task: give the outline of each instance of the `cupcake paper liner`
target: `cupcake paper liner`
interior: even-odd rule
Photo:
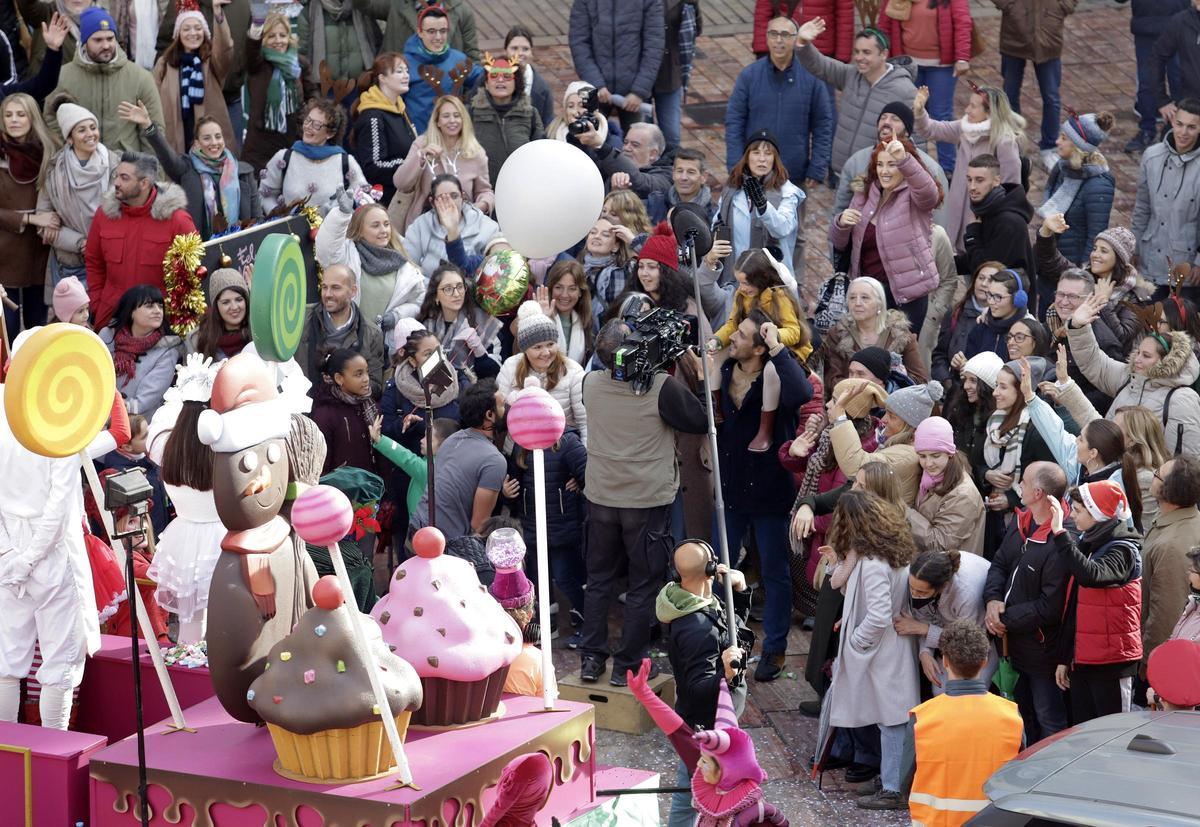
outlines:
[[[382,721],[374,720],[355,727],[326,730],[306,735],[291,732],[273,724],[267,724],[278,758],[276,771],[288,778],[316,783],[364,780],[386,774],[396,765]],[[395,722],[403,743],[413,713],[405,711],[395,717]]]
[[[423,701],[421,708],[413,713],[412,724],[428,727],[441,727],[468,724],[488,717],[496,711],[510,666],[506,665],[480,680],[468,682],[426,677],[422,677]]]

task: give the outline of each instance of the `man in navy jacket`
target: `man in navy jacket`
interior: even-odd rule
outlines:
[[[737,549],[748,529],[754,532],[760,563],[760,573],[766,592],[763,622],[764,634],[761,659],[754,676],[759,681],[773,680],[782,672],[791,617],[791,586],[789,560],[788,518],[796,494],[792,477],[777,461],[778,447],[796,433],[798,409],[812,398],[812,389],[805,372],[790,350],[778,341],[778,327],[760,310],[753,310],[731,335],[728,360],[722,365],[720,403],[723,420],[718,437],[727,536],[731,550]],[[771,431],[771,447],[766,451],[750,451],[750,445],[757,435],[763,413],[764,385],[769,367],[779,379],[779,399]]]
[[[731,169],[741,159],[750,137],[762,129],[778,136],[789,136],[780,147],[781,159],[788,171],[789,181],[803,189],[807,178],[817,183],[826,179],[829,168],[835,124],[835,117],[829,87],[802,67],[794,52],[797,30],[795,21],[781,15],[770,21],[767,30],[769,54],[746,67],[738,76],[726,110],[726,144],[727,166]]]

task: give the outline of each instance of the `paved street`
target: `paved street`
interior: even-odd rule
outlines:
[[[814,746],[816,723],[795,711],[800,701],[814,696],[802,676],[809,635],[793,629],[789,646],[787,675],[770,684],[750,684],[750,701],[742,722],[753,733],[761,762],[771,777],[766,794],[797,825],[875,825],[908,824],[907,813],[872,814],[856,809],[839,771],[826,776],[821,790],[809,779],[804,765]],[[1126,156],[1120,149],[1137,128],[1131,109],[1136,82],[1129,23],[1129,6],[1106,2],[1084,2],[1068,22],[1063,84],[1063,102],[1081,113],[1108,109],[1118,121],[1104,150],[1119,185],[1111,223],[1128,226],[1136,188],[1137,157]],[[720,3],[704,1],[704,35],[699,39],[695,71],[685,110],[685,145],[702,149],[722,179],[724,175],[723,115],[725,103],[739,70],[754,58],[750,50],[751,0]],[[476,5],[482,46],[498,50],[509,24],[520,21],[536,33],[535,66],[548,78],[556,96],[574,76],[565,36],[570,3],[560,0],[505,0]],[[664,771],[664,783],[672,785],[675,762],[669,747],[656,732],[637,737],[602,731],[597,736],[599,761]],[[808,193],[808,272],[823,277],[831,271],[823,256],[831,193],[824,188]],[[1000,85],[999,56],[993,44],[974,64],[970,78],[981,85]],[[994,7],[971,3],[986,42],[995,44],[1000,20]],[[1035,135],[1041,112],[1032,69],[1027,72],[1023,111]],[[555,656],[560,675],[578,669],[578,656],[564,650]],[[959,84],[959,113],[966,100],[966,84]],[[1033,176],[1039,190],[1046,176],[1039,168]],[[1031,197],[1035,204],[1041,201],[1040,191]]]

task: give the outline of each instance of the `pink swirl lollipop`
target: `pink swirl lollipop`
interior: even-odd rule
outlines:
[[[509,433],[516,443],[527,450],[551,448],[561,437],[565,428],[565,414],[562,407],[548,392],[541,388],[536,377],[527,377],[524,389],[516,394],[506,416]]]
[[[353,508],[347,497],[338,489],[325,485],[317,485],[301,493],[295,501],[291,514],[291,522],[296,532],[305,542],[319,546],[329,546],[337,543],[350,532],[353,522]]]

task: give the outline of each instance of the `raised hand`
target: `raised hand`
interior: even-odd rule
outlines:
[[[816,17],[800,26],[797,38],[797,45],[802,47],[809,44],[823,34],[826,28],[825,22],[821,17]]]
[[[1099,315],[1103,303],[1097,295],[1094,293],[1084,300],[1075,311],[1071,320],[1076,327],[1082,327],[1089,326]]]
[[[553,317],[553,313],[550,298],[550,294],[548,288],[544,285],[539,285],[535,291],[535,298],[539,305],[542,311],[546,316]]]
[[[898,163],[904,161],[907,157],[907,152],[903,144],[897,139],[893,138],[886,146],[887,153]]]
[[[1048,216],[1043,223],[1043,227],[1053,234],[1060,235],[1070,228],[1066,221],[1064,214],[1060,212]]]
[[[1068,380],[1069,372],[1068,351],[1066,345],[1060,343],[1057,348],[1056,371],[1056,379],[1058,383],[1064,383]]]
[[[67,19],[56,11],[48,23],[42,23],[41,28],[45,44],[49,50],[59,51],[69,31]]]
[[[929,96],[929,91],[927,86],[922,86],[917,89],[916,94],[914,98],[912,108],[914,115],[919,116],[924,112],[926,103]]]
[[[382,431],[383,419],[382,415],[378,415],[368,427],[371,444],[378,443],[382,436]]]
[[[136,104],[124,101],[118,103],[118,114],[121,119],[131,122],[143,129],[148,128],[152,122],[145,104],[139,100]]]
[[[1027,357],[1022,356],[1020,360],[1021,373],[1020,382],[1020,386],[1021,392],[1027,404],[1034,398],[1034,390],[1032,384],[1032,372]]]

